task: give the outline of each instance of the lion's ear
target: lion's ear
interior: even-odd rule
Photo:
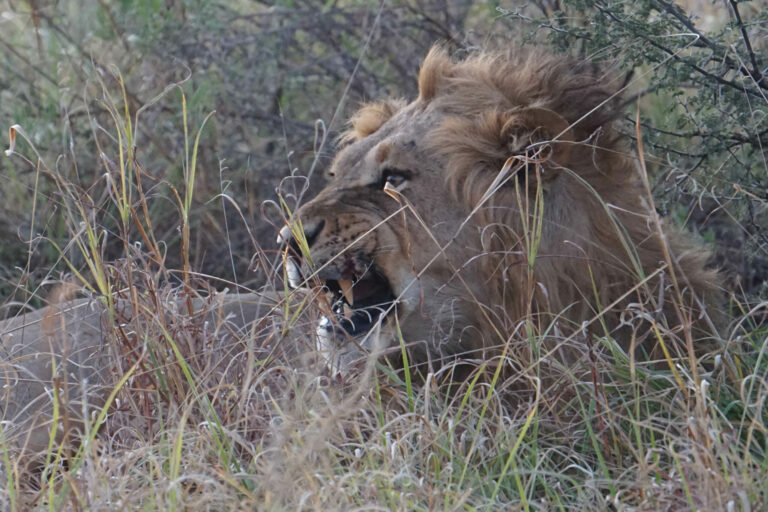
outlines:
[[[478,176],[498,173],[511,158],[516,158],[519,163],[512,162],[515,169],[523,169],[526,162],[542,165],[544,181],[559,175],[554,169],[569,166],[574,140],[570,125],[564,118],[549,110],[541,108],[528,108],[503,111],[493,110],[470,117],[448,117],[430,133],[429,140],[433,149],[447,158],[447,175],[449,184],[457,190],[472,185]]]
[[[502,114],[501,131],[499,135],[501,143],[505,145],[510,157],[517,155],[528,158],[543,165],[566,166],[569,161],[574,142],[574,138],[570,125],[563,117],[548,109],[534,107]]]
[[[389,99],[383,101],[364,104],[351,118],[349,122],[350,128],[340,135],[339,141],[342,145],[360,140],[374,133],[389,119],[406,105],[405,99]]]

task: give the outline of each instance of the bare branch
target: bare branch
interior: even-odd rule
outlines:
[[[749,59],[752,65],[752,70],[747,70],[746,67],[742,67],[742,71],[752,77],[760,88],[768,89],[768,83],[765,83],[764,77],[762,73],[756,56],[753,50],[750,39],[743,22],[738,8],[738,4],[737,0],[729,0],[730,5],[736,18],[738,26],[741,32],[742,38],[748,53]]]

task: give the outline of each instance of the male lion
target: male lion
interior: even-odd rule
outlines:
[[[418,76],[419,96],[414,101],[390,100],[365,105],[352,117],[350,130],[341,140],[349,144],[338,154],[329,171],[329,185],[296,212],[293,224],[282,229],[280,239],[289,241],[285,268],[293,286],[320,282],[332,293],[327,316],[318,328],[320,343],[335,370],[346,370],[364,354],[380,348],[399,357],[401,343],[410,348],[411,362],[442,361],[463,357],[487,357],[480,352],[504,346],[524,324],[547,340],[570,340],[583,335],[606,335],[651,352],[658,337],[692,343],[714,328],[710,318],[718,300],[718,276],[705,268],[707,253],[679,231],[660,225],[653,213],[636,159],[618,139],[609,121],[616,117],[617,85],[588,63],[534,51],[510,54],[480,53],[455,62],[440,48],[431,49]]]
[[[522,327],[549,340],[570,340],[574,334],[595,333],[643,343],[651,332],[690,341],[714,327],[707,321],[718,300],[718,276],[704,267],[707,254],[679,232],[656,225],[632,157],[617,140],[609,122],[614,116],[614,88],[588,64],[534,52],[509,56],[485,53],[455,63],[440,49],[430,51],[419,74],[419,97],[409,105],[395,99],[364,106],[353,118],[344,147],[330,169],[331,182],[319,195],[296,212],[296,221],[280,233],[289,246],[286,270],[292,285],[319,280],[334,294],[319,330],[322,347],[337,370],[346,370],[366,352],[376,352],[375,342],[398,353],[401,338],[418,362],[482,356],[482,351],[504,346]],[[4,441],[29,455],[47,451],[54,418],[64,419],[53,431],[57,439],[87,428],[107,403],[125,361],[145,361],[145,356],[115,351],[125,348],[120,339],[166,341],[170,316],[188,332],[216,334],[217,346],[225,347],[267,313],[275,301],[258,294],[216,295],[203,299],[166,301],[137,307],[136,300],[114,298],[114,312],[95,299],[67,301],[0,323],[0,420]]]

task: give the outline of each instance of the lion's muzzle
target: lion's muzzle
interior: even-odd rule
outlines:
[[[287,282],[291,288],[322,288],[330,308],[320,321],[317,329],[319,344],[324,351],[338,349],[352,342],[359,346],[359,341],[386,319],[395,311],[396,297],[390,282],[376,265],[374,258],[363,249],[352,244],[332,244],[333,234],[324,232],[325,222],[305,222],[303,228],[299,225],[285,226],[277,237],[283,248],[283,260]]]

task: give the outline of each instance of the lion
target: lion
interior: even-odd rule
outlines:
[[[442,365],[455,360],[485,360],[503,351],[511,338],[530,332],[568,346],[580,335],[613,337],[652,356],[657,332],[681,345],[705,346],[706,336],[716,334],[720,284],[718,273],[706,268],[708,253],[687,234],[659,222],[635,159],[611,127],[618,103],[617,86],[588,63],[538,52],[480,53],[456,62],[437,46],[425,58],[418,77],[419,95],[413,102],[391,99],[364,105],[353,117],[330,170],[328,186],[295,212],[291,223],[281,230],[286,278],[294,289],[313,285],[328,292],[319,296],[325,315],[317,327],[319,348],[333,372],[348,372],[382,353],[395,358],[408,354],[412,363]],[[147,339],[147,327],[157,336],[166,314],[181,315],[184,325],[199,325],[225,343],[274,310],[275,298],[257,294],[220,294],[188,300],[179,297],[146,308],[159,315],[150,323],[142,311],[134,313],[135,300],[114,298],[111,310],[102,299],[65,300],[0,323],[0,414],[5,442],[28,454],[45,452],[54,441],[85,434],[109,405],[125,363],[140,356],[122,353],[119,336]],[[52,429],[56,403],[61,424]]]
[[[397,98],[366,104],[351,118],[349,130],[340,137],[342,148],[328,169],[327,186],[297,210],[278,238],[286,244],[286,271],[293,287],[322,286],[329,292],[326,314],[318,327],[318,343],[334,372],[344,372],[380,353],[390,354],[401,363],[402,349],[407,347],[410,364],[442,365],[450,361],[488,358],[501,352],[512,337],[532,332],[567,346],[578,336],[607,336],[652,357],[659,334],[699,353],[716,329],[721,285],[717,272],[706,267],[708,253],[691,236],[657,219],[637,156],[628,150],[612,125],[619,108],[618,83],[588,62],[550,55],[541,51],[482,52],[455,61],[440,47],[432,48],[418,73],[418,97],[410,103]]]
[[[145,346],[148,339],[163,341],[171,326],[182,324],[186,332],[204,336],[208,352],[223,349],[219,357],[232,351],[234,345],[252,333],[252,325],[269,314],[274,316],[275,297],[260,293],[218,293],[203,297],[173,292],[162,298],[141,300],[115,297],[111,308],[98,298],[80,298],[60,297],[44,308],[0,322],[0,431],[3,449],[9,448],[19,454],[17,459],[34,470],[42,461],[50,445],[56,453],[59,445],[72,449],[79,446],[79,440],[101,426],[97,419],[109,409],[123,375],[130,377],[129,385],[146,367],[149,357]],[[133,345],[124,343],[125,339],[134,340]],[[134,313],[137,303],[142,310]]]

